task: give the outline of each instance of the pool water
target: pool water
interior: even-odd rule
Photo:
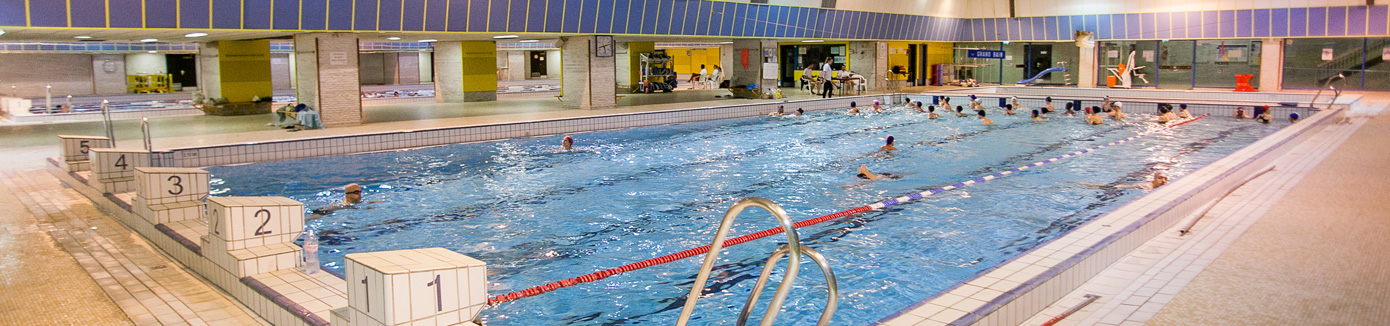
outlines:
[[[304,202],[309,210],[327,206],[341,198],[343,184],[362,183],[368,203],[306,222],[319,231],[324,268],[340,270],[346,253],[431,247],[445,247],[488,262],[489,297],[708,244],[722,215],[737,199],[763,196],[783,206],[794,220],[802,220],[985,175],[1161,128],[1149,115],[1135,114],[1126,123],[1109,120],[1102,126],[1084,125],[1079,117],[1054,116],[1047,122],[1033,122],[1026,116],[992,116],[996,125],[983,127],[974,117],[929,119],[924,114],[899,110],[883,114],[848,115],[840,112],[819,112],[800,117],[759,117],[574,134],[579,152],[557,153],[560,136],[453,145],[410,150],[294,160],[210,168],[214,195],[282,195]],[[1143,194],[1143,190],[1082,185],[1075,182],[1115,185],[1144,183],[1157,170],[1176,180],[1286,125],[1264,125],[1222,117],[1210,117],[1173,129],[987,182],[952,190],[909,203],[800,229],[802,241],[827,256],[838,277],[841,297],[833,325],[861,325],[875,321],[1058,236]],[[698,256],[498,305],[482,312],[488,325],[673,325],[704,256]],[[779,235],[724,249],[691,325],[732,325],[767,256],[786,239]],[[801,275],[778,320],[780,324],[814,324],[826,300],[825,282],[813,264],[804,260]],[[737,220],[730,237],[777,226],[770,213],[750,208]],[[902,177],[865,184],[854,175],[861,164]],[[900,150],[892,154],[874,153],[887,135],[894,135]],[[763,312],[773,290],[767,290],[753,319]]]

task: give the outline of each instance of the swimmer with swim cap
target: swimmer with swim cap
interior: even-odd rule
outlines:
[[[986,112],[983,110],[977,110],[977,115],[980,120],[982,125],[991,125],[993,124],[993,120],[987,117],[986,116]]]
[[[574,140],[573,138],[569,136],[565,136],[562,140],[562,149],[566,151],[569,151],[573,150],[573,146]]]
[[[781,116],[785,114],[783,105],[779,105],[776,112],[771,113],[768,115],[773,116]]]
[[[935,106],[929,106],[927,110],[929,114],[929,119],[938,119],[940,115],[934,112],[935,108]]]
[[[1290,113],[1289,118],[1290,123],[1297,123],[1300,117],[1297,113]]]
[[[802,108],[798,108],[795,115],[800,116],[804,114],[804,110]]]
[[[1040,115],[1040,110],[1036,109],[1035,109],[1031,111],[1032,115],[1032,119],[1035,121],[1043,121],[1042,117]]]
[[[1013,115],[1015,114],[1014,110],[1014,106],[1011,104],[1007,104],[1004,106],[1005,110],[1005,114],[1008,115]]]
[[[1045,102],[1046,104],[1041,113],[1044,117],[1048,113],[1053,112],[1056,110],[1055,109],[1052,102],[1052,98],[1050,96],[1045,98]]]
[[[872,106],[873,109],[875,113],[883,113],[884,111],[879,100],[874,100]]]
[[[361,186],[355,183],[351,183],[344,187],[344,198],[343,203],[348,204],[357,204],[362,202],[362,191]]]
[[[350,183],[344,187],[344,191],[343,200],[338,202],[333,203],[325,207],[311,210],[309,216],[305,219],[310,220],[321,218],[338,210],[345,209],[358,209],[357,204],[363,204],[363,190],[361,186],[355,183]],[[379,203],[382,201],[366,202],[366,204]],[[366,210],[372,207],[365,207]]]
[[[856,114],[860,113],[860,111],[857,107],[857,103],[851,100],[850,104],[850,108],[848,112],[846,113],[852,114]]]
[[[1112,110],[1109,114],[1111,117],[1117,120],[1121,120],[1125,118],[1125,115],[1121,112],[1122,104],[1121,102],[1115,102],[1113,105]]]
[[[1179,106],[1180,108],[1178,113],[1177,114],[1178,117],[1182,119],[1189,119],[1193,117],[1187,108],[1187,104],[1180,104]]]
[[[956,106],[957,117],[960,118],[967,117],[968,115],[964,113],[963,112],[963,107],[961,106]]]
[[[1168,182],[1167,176],[1160,172],[1155,172],[1152,176],[1152,181],[1143,183],[1115,185],[1110,185],[1072,181],[1067,181],[1075,184],[1102,189],[1112,188],[1115,189],[1140,189],[1147,192],[1164,185]]]
[[[1259,122],[1264,124],[1268,124],[1272,122],[1272,118],[1271,111],[1269,106],[1263,106],[1263,110],[1255,117],[1255,120]]]
[[[894,136],[890,135],[888,136],[887,136],[885,140],[886,144],[878,149],[881,151],[889,151],[898,150],[894,145],[895,140]]]
[[[1066,109],[1065,114],[1068,116],[1073,116],[1075,115],[1074,108],[1074,103],[1070,102],[1067,102],[1065,107]]]
[[[918,112],[920,113],[925,112],[923,108],[922,107],[922,102],[918,101],[914,102],[913,108]]]

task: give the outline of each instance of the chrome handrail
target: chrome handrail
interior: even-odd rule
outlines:
[[[116,139],[114,136],[114,126],[111,119],[110,114],[109,100],[103,99],[101,103],[101,109],[103,117],[103,125],[105,129],[106,136],[112,145],[112,147],[115,147]]]
[[[801,250],[806,248],[801,244],[793,223],[783,208],[768,199],[757,197],[749,197],[736,202],[724,216],[702,266],[688,295],[676,325],[681,326],[687,325],[697,302],[704,288],[734,219],[745,209],[749,207],[759,207],[768,211],[778,220],[788,237],[788,244],[785,248],[786,252],[790,254],[788,267],[782,280],[768,307],[760,326],[770,326],[775,319],[792,287],[799,270],[801,255],[810,253]],[[774,258],[781,258],[774,252]],[[822,270],[829,271],[827,266]],[[823,315],[822,320],[829,318]],[[750,304],[745,310],[752,308]]]
[[[1310,102],[1310,107],[1316,109],[1316,101],[1320,96],[1323,90],[1329,88],[1332,83],[1338,80],[1345,80],[1345,74],[1340,73],[1335,76],[1330,77],[1324,85],[1318,91],[1315,95]],[[1333,103],[1335,102],[1329,102],[1329,108]]]
[[[143,137],[143,143],[144,147],[147,152],[152,152],[152,145],[151,140],[150,129],[147,117],[142,117],[141,126],[142,133]]]
[[[817,325],[821,326],[828,325],[837,307],[838,301],[838,286],[832,269],[823,255],[807,246],[798,244],[799,250],[818,265],[821,269],[826,280],[828,289],[828,298],[826,308],[822,313]],[[764,286],[777,262],[791,250],[792,245],[788,244],[781,247],[770,256],[743,309],[740,314],[736,325],[740,326],[745,325],[753,307],[760,295]]]

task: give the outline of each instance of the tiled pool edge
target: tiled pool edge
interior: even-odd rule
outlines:
[[[912,94],[881,94],[842,97],[830,99],[816,99],[652,111],[530,121],[370,133],[263,142],[177,148],[152,152],[152,164],[161,167],[202,167],[374,152],[474,142],[499,140],[650,126],[761,116],[776,111],[777,105],[785,105],[786,112],[790,114],[798,108],[813,111],[847,108],[851,101],[859,101],[864,108],[873,100],[880,100],[887,104],[894,103],[900,96]]]
[[[1087,281],[1102,270],[1142,244],[1172,226],[1218,195],[1237,185],[1246,178],[1344,114],[1343,109],[1320,112],[1301,123],[1286,128],[1201,169],[1183,179],[1083,225],[1064,236],[1045,243],[997,266],[980,272],[974,276],[920,302],[879,320],[876,325],[1017,325]],[[1089,233],[1105,226],[1106,221],[1125,226],[1121,230],[1100,234]],[[1049,268],[1024,266],[1036,261],[1044,262],[1050,259],[1056,262]]]

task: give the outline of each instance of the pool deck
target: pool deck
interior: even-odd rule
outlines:
[[[1188,236],[1177,237],[1175,231],[1152,241],[1025,324],[1036,325],[1079,301],[1083,293],[1101,294],[1103,298],[1063,321],[1059,325],[1118,325],[1373,324],[1390,318],[1390,267],[1390,243],[1383,240],[1390,227],[1389,205],[1380,194],[1390,191],[1390,151],[1390,120],[1380,111],[1390,103],[1390,94],[1369,94],[1347,124],[1332,125],[1279,159],[1274,170],[1253,180],[1216,205]],[[45,137],[52,144],[29,146],[0,146],[0,154],[8,155],[12,163],[0,168],[0,204],[14,208],[0,213],[0,278],[0,292],[12,294],[0,300],[0,324],[167,325],[250,325],[266,323],[225,295],[183,268],[112,218],[98,211],[91,202],[41,169],[45,157],[56,156],[57,147],[52,135],[64,132],[99,134],[99,130],[80,124],[55,124],[53,130],[38,136],[4,132],[0,139],[9,144],[30,137]],[[265,129],[261,117],[236,122],[202,118],[206,134],[195,128],[166,132],[154,140],[156,148],[166,148],[546,119],[746,103],[752,100],[717,100],[692,103],[672,98],[661,103],[594,111],[552,110],[553,97],[501,101],[484,107],[461,109],[463,116],[371,123],[363,126],[291,133]],[[694,100],[711,95],[693,91],[673,94]],[[129,148],[138,146],[127,136],[119,145]],[[178,125],[185,118],[167,118],[170,125]],[[795,94],[791,99],[812,98]]]

